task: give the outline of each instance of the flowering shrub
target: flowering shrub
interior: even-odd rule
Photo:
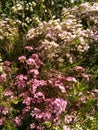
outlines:
[[[90,75],[86,73],[85,69],[83,67],[79,66],[74,67],[69,70],[68,70],[64,73],[52,68],[50,69],[46,69],[45,65],[40,59],[38,55],[33,53],[33,49],[31,46],[27,46],[23,49],[26,49],[29,53],[29,55],[24,55],[20,56],[17,60],[19,68],[13,68],[13,64],[11,62],[7,61],[4,62],[2,68],[3,70],[1,75],[0,76],[0,101],[1,99],[0,108],[0,127],[3,128],[8,128],[10,125],[10,130],[16,128],[20,130],[22,129],[27,130],[38,129],[36,130],[53,129],[69,129],[73,130],[76,129],[79,121],[82,128],[82,123],[83,119],[86,124],[88,120],[93,121],[89,119],[93,116],[96,115],[97,99],[97,90],[93,90],[92,92],[89,91],[87,83],[88,83],[90,79]],[[85,116],[87,116],[87,121],[85,120]],[[70,73],[67,73],[67,71],[70,71]],[[89,126],[93,128],[95,126]],[[96,120],[96,118],[93,119]]]
[[[82,54],[88,50],[89,48],[89,44],[91,37],[93,34],[93,32],[89,29],[84,30],[82,25],[79,21],[77,24],[77,21],[74,15],[66,14],[67,15],[66,18],[65,18],[60,21],[59,19],[55,20],[51,20],[48,22],[42,22],[37,28],[33,28],[29,30],[27,36],[28,44],[30,44],[33,46],[34,50],[38,52],[43,60],[47,61],[47,60],[53,64],[57,62],[59,66],[61,63],[61,65],[71,63],[75,63],[78,58],[80,59],[82,58]],[[56,65],[57,67],[57,64]]]
[[[46,80],[41,79],[41,76],[39,76],[39,70],[41,65],[43,65],[37,54],[32,54],[29,58],[21,56],[18,58],[20,65],[24,66],[23,67],[22,69],[25,69],[25,73],[17,73],[17,75],[13,74],[13,71],[11,67],[11,63],[7,61],[4,62],[3,67],[3,74],[1,74],[0,79],[1,85],[4,92],[2,92],[2,96],[1,107],[3,107],[1,111],[1,119],[2,121],[1,126],[5,124],[3,123],[6,123],[6,116],[8,116],[11,121],[16,123],[17,127],[25,129],[32,129],[32,127],[41,127],[41,126],[45,120],[46,121],[53,120],[54,122],[57,121],[61,113],[65,111],[67,104],[67,100],[63,99],[60,97],[54,97],[52,96],[58,92],[55,91],[56,88],[52,86],[51,87],[51,83],[49,83],[48,79]],[[52,95],[50,97],[49,95],[51,90],[53,90],[55,93]],[[29,119],[33,119],[31,121],[27,122],[28,118]],[[10,113],[14,113],[16,115],[10,115]],[[26,126],[25,127],[25,122],[28,125]],[[59,84],[55,86],[58,87]],[[7,106],[3,104],[8,104]],[[11,82],[8,81],[10,80]],[[47,90],[47,95],[46,93]]]
[[[26,47],[22,48],[21,55],[17,52],[16,54],[18,58],[14,57],[11,63],[11,59],[8,61],[4,61],[3,54],[5,55],[3,51],[5,51],[6,47],[12,57],[11,49],[15,53],[17,49],[15,44],[18,43],[17,48],[20,44],[19,51],[22,45],[15,41],[20,40],[18,36],[18,29],[16,24],[20,24],[27,23],[28,20],[21,23],[21,19],[26,20],[24,16],[25,13],[21,13],[24,11],[24,6],[26,7],[27,13],[35,8],[34,2],[29,2],[24,5],[24,1],[20,2],[18,0],[12,8],[13,14],[17,13],[16,14],[20,19],[14,21],[11,19],[6,19],[2,20],[0,25],[1,29],[0,35],[1,37],[0,41],[2,45],[0,50],[2,63],[0,63],[0,130],[33,130],[81,130],[98,130],[98,111],[97,113],[98,106],[98,96],[97,81],[95,82],[92,77],[93,71],[96,75],[96,80],[97,80],[97,66],[97,49],[94,55],[96,60],[91,64],[85,63],[86,61],[90,62],[92,58],[88,52],[94,48],[93,53],[97,46],[97,31],[93,25],[97,26],[97,4],[95,3],[91,5],[87,3],[74,7],[71,9],[63,9],[61,19],[50,20],[47,22],[43,21],[38,23],[38,27],[30,29],[26,35],[27,43],[25,43]],[[79,65],[80,60],[82,60],[81,64],[89,66],[83,67]],[[92,65],[96,65],[96,68],[92,70]],[[85,19],[87,21],[89,18],[89,23],[85,23]],[[89,12],[93,18],[93,24]],[[41,0],[40,3],[45,3]],[[21,42],[24,43],[25,41]],[[88,70],[90,73],[89,75]],[[76,13],[79,12],[79,14]],[[31,20],[28,21],[31,22]]]
[[[93,35],[90,37],[94,40],[97,40],[97,30],[98,22],[97,24],[98,18],[98,13],[97,15],[98,9],[98,3],[96,2],[92,3],[88,2],[86,2],[79,5],[80,6],[75,6],[72,8],[66,9],[65,7],[62,11],[62,18],[65,19],[66,19],[66,17],[70,16],[72,19],[73,14],[77,20],[81,22],[80,23],[84,26],[82,27],[87,30],[88,29],[92,30],[93,31]]]

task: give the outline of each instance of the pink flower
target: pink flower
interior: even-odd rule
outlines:
[[[54,78],[50,78],[48,81],[49,84],[53,87],[54,87],[55,81],[55,79]]]
[[[22,113],[23,118],[30,110],[30,106],[26,106],[28,107],[23,108]]]
[[[63,126],[63,130],[71,130],[70,127],[69,127],[65,125]]]
[[[66,89],[70,88],[71,86],[70,85],[66,85]]]
[[[7,75],[8,74],[5,73],[1,74],[1,78],[5,79]]]
[[[2,114],[7,115],[8,114],[8,110],[4,109],[2,112]]]
[[[31,58],[32,58],[35,60],[36,64],[36,68],[39,68],[41,64],[42,66],[43,64],[44,63],[40,60],[38,55],[36,54],[32,54]]]
[[[98,32],[95,33],[96,38],[98,38]]]
[[[40,86],[46,86],[47,84],[48,83],[44,80],[39,80]]]
[[[5,74],[1,74],[0,77],[0,82],[1,82],[6,79],[7,74],[3,73]]]
[[[19,86],[18,87],[18,89],[25,87],[26,85],[27,76],[22,75],[24,74],[20,74],[17,76],[16,76],[15,80],[16,78],[15,85]]]
[[[15,119],[15,122],[17,126],[21,126],[22,124],[22,117],[21,116],[17,116]]]
[[[26,59],[26,57],[22,55],[23,56],[21,56],[17,59],[22,62],[24,62]]]
[[[98,89],[96,89],[92,90],[96,93],[98,93]]]
[[[42,119],[43,118],[43,114],[45,113],[41,112],[41,110],[37,108],[34,108],[34,109],[30,114],[33,118],[35,115],[35,119],[38,120]]]
[[[44,127],[42,126],[37,126],[37,130],[44,130]]]
[[[49,112],[45,112],[43,115],[43,119],[46,121],[51,119],[51,113]]]
[[[30,59],[26,60],[26,63],[29,65],[35,65],[35,60],[32,58],[28,58]]]
[[[77,82],[76,78],[72,77],[68,77],[67,76],[66,81],[70,82],[74,82],[77,83]]]
[[[10,64],[12,63],[8,61],[4,61],[3,64],[3,65],[8,66],[12,65]]]
[[[27,80],[27,76],[22,75],[24,74],[20,74],[15,78],[20,81]]]
[[[31,46],[25,46],[25,49],[29,51],[32,51],[33,49],[33,47]]]
[[[30,128],[33,129],[36,127],[35,123],[31,123],[33,124],[30,124]]]
[[[0,126],[4,125],[3,124],[3,119],[0,119]]]
[[[2,67],[3,71],[7,73],[11,71],[11,68],[9,66],[3,65]]]
[[[80,66],[76,66],[75,69],[77,71],[79,71],[84,72],[85,70],[86,69]]]
[[[39,60],[39,56],[36,54],[32,54],[32,56],[31,57],[35,60]]]
[[[56,117],[58,117],[61,113],[65,111],[67,105],[67,101],[60,98],[56,98],[55,100],[54,98],[54,102],[53,100],[49,105],[49,107],[52,113],[55,114]]]
[[[45,97],[43,93],[42,92],[38,92],[34,94],[34,98],[36,99],[36,102],[40,103],[44,101],[45,99]]]
[[[87,100],[85,96],[82,96],[80,99],[82,103],[86,103],[86,99]]]
[[[4,91],[3,95],[6,96],[12,96],[13,94],[14,93],[10,90],[5,90],[7,91]]]
[[[62,93],[66,93],[65,87],[63,85],[59,85],[59,87]]]
[[[39,73],[40,72],[36,69],[32,69],[31,68],[30,73],[34,73],[34,75],[38,75]]]
[[[46,86],[47,84],[47,82],[43,80],[32,79],[26,84],[31,85],[32,85],[32,93],[34,94],[36,91],[38,87],[42,86]]]
[[[54,101],[55,104],[56,102],[56,105],[60,107],[60,111],[63,111],[61,112],[65,111],[67,105],[67,101],[60,98],[56,98]]]
[[[66,124],[70,124],[72,121],[72,116],[70,115],[66,115],[64,120]]]
[[[39,88],[40,84],[40,80],[35,79],[31,79],[30,82],[29,80],[27,84],[32,86],[32,93],[33,95],[36,91],[38,86]]]
[[[89,80],[90,75],[85,73],[80,74],[84,77],[83,78],[87,80],[88,82]]]
[[[26,97],[23,102],[25,104],[28,106],[31,104],[32,98],[30,97]]]

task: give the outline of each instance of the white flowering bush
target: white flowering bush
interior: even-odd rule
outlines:
[[[96,46],[95,45],[91,45],[95,42],[93,41],[97,41],[97,22],[96,24],[97,18],[97,9],[98,5],[97,3],[91,4],[87,2],[88,3],[84,3],[79,6],[76,6],[72,8],[65,8],[62,10],[62,14],[61,19],[51,20],[48,22],[41,22],[37,28],[33,28],[29,30],[27,35],[27,39],[32,46],[34,46],[34,47],[36,51],[37,49],[41,56],[51,61],[55,61],[55,59],[58,63],[61,62],[60,64],[65,63],[73,63],[77,60],[75,59],[80,59],[84,56],[81,56],[91,48]],[[93,22],[92,20],[93,18]]]
[[[5,1],[1,0],[0,3],[0,7],[1,11],[0,9],[1,14],[4,13],[8,15],[12,18],[14,19],[18,19],[21,23],[21,27],[23,31],[24,30],[27,29],[33,25],[36,26],[40,23],[40,21],[46,20],[47,21],[51,19],[53,18],[51,17],[60,18],[61,16],[61,12],[63,7],[68,7],[66,8],[74,6],[74,4],[76,5],[81,3],[85,1],[81,0],[78,1],[74,0],[67,0],[69,1],[61,0],[51,0],[53,1],[47,0],[32,0],[34,1],[28,0],[20,0],[22,1],[17,0],[13,0]]]
[[[34,49],[38,51],[41,57],[45,60],[49,59],[48,60],[62,64],[62,63],[66,64],[69,63],[73,63],[75,62],[77,58],[82,58],[82,54],[89,49],[89,43],[91,38],[92,32],[90,29],[84,30],[82,24],[76,22],[78,21],[72,16],[68,15],[67,17],[66,15],[66,19],[62,19],[61,22],[59,19],[55,20],[51,20],[48,22],[42,22],[37,28],[33,28],[29,30],[27,36],[27,40],[30,42],[28,43],[33,45]]]

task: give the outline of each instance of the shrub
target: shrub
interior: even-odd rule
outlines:
[[[33,28],[28,31],[27,38],[28,44],[32,45],[36,53],[36,50],[40,55],[42,59],[43,60],[48,62],[53,63],[53,65],[57,67],[59,65],[66,65],[74,63],[78,60],[77,59],[81,60],[82,58],[82,54],[88,50],[89,48],[89,43],[91,39],[93,32],[89,29],[84,30],[82,25],[79,21],[77,24],[77,20],[74,15],[66,14],[67,15],[66,18],[65,18],[60,21],[59,19],[55,20],[51,20],[48,22],[42,22],[37,28]],[[55,64],[56,63],[58,64]]]
[[[88,120],[83,122],[88,123],[90,117],[96,115],[96,105],[95,103],[97,98],[96,91],[97,90],[93,90],[93,92],[89,92],[87,83],[88,84],[90,76],[86,73],[84,68],[80,66],[79,66],[74,67],[69,69],[71,70],[67,70],[65,74],[53,68],[49,69],[46,69],[45,64],[40,60],[38,55],[36,54],[31,54],[31,52],[33,53],[32,47],[28,46],[27,46],[23,49],[25,49],[30,52],[27,56],[27,54],[20,56],[17,60],[19,67],[15,68],[11,62],[7,61],[6,60],[3,64],[3,71],[1,75],[0,76],[0,95],[1,93],[0,100],[1,100],[0,107],[0,119],[1,123],[0,126],[3,128],[7,128],[14,129],[14,128],[27,130],[36,129],[52,129],[56,128],[59,129],[64,129],[68,127],[74,129],[79,122],[82,128],[83,126],[82,122],[85,118],[86,115]],[[70,74],[67,73],[67,71],[70,71]],[[95,127],[90,125],[88,128],[91,127]],[[14,123],[16,125],[11,125]],[[94,120],[96,119],[95,117]]]
[[[92,88],[92,81],[93,79],[91,74],[87,73],[87,68],[92,67],[92,64],[89,65],[85,63],[88,57],[88,53],[94,48],[93,53],[96,49],[97,37],[97,32],[94,30],[92,22],[89,15],[85,12],[93,11],[96,12],[97,8],[94,11],[92,7],[97,7],[96,3],[92,5],[86,3],[79,6],[67,9],[62,10],[62,19],[49,20],[48,22],[43,21],[38,24],[38,27],[30,29],[26,37],[28,42],[22,45],[26,45],[22,50],[21,55],[16,52],[15,62],[4,61],[5,57],[4,57],[2,66],[0,74],[0,129],[5,130],[22,130],[30,130],[34,129],[41,130],[83,130],[90,129],[94,130],[98,128],[97,126],[98,122],[98,114],[97,110],[98,104],[98,89],[94,86]],[[1,49],[4,48],[9,47],[11,53],[6,53],[12,55],[11,49],[14,52],[16,48],[16,42],[18,38],[18,29],[16,23],[22,20],[13,22],[13,20],[9,19],[4,19],[1,23],[4,23],[4,26],[1,25],[1,42],[2,44]],[[16,12],[20,10],[19,16],[22,17],[23,5]],[[86,69],[78,64],[88,65]],[[86,21],[88,17],[89,20],[89,24],[84,22],[84,18]],[[3,32],[5,32],[6,30],[8,34],[6,37]],[[96,60],[97,54],[97,50],[94,56]],[[96,67],[97,60],[93,62]],[[0,53],[3,55],[5,48]],[[88,61],[90,62],[93,59],[90,57]],[[9,27],[12,32],[7,31]],[[81,12],[81,7],[84,7],[82,11]],[[22,5],[21,1],[19,5]],[[93,17],[95,18],[96,13]],[[97,24],[94,23],[96,26],[97,28]],[[18,6],[16,4],[14,7]],[[77,16],[77,11],[79,13]],[[14,35],[9,35],[11,33]],[[94,19],[94,22],[97,21]],[[95,44],[91,44],[95,42]],[[85,54],[87,54],[85,58]]]

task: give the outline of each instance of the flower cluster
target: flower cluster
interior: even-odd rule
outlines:
[[[5,124],[4,123],[6,119],[6,115],[9,115],[9,119],[11,119],[15,123],[17,127],[23,128],[26,117],[30,118],[31,122],[28,122],[28,124],[25,128],[29,129],[40,127],[42,120],[43,122],[48,121],[53,121],[54,123],[59,120],[59,116],[63,113],[61,112],[65,112],[67,105],[67,100],[62,98],[63,97],[59,96],[55,97],[53,96],[60,92],[58,91],[63,88],[64,90],[62,91],[65,91],[64,82],[63,84],[64,80],[63,76],[59,77],[61,76],[57,74],[55,75],[58,75],[58,81],[53,85],[52,77],[48,75],[48,79],[45,79],[41,78],[42,72],[39,71],[44,64],[43,63],[39,58],[40,57],[36,54],[32,54],[28,57],[27,57],[24,55],[23,55],[18,58],[19,65],[22,65],[22,68],[25,69],[25,73],[23,72],[14,74],[11,72],[12,70],[13,72],[11,63],[9,61],[5,61],[3,64],[3,74],[0,75],[0,81],[4,90],[2,100],[4,100],[5,103],[6,101],[9,105],[9,108],[7,112],[6,110],[7,106],[3,106],[3,101],[1,103],[2,107],[5,107],[5,109],[2,109],[1,113],[4,114],[4,117],[2,123],[1,121],[1,126]],[[16,111],[16,116],[12,117],[9,114],[9,112],[14,113],[12,112]],[[17,109],[15,111],[15,107],[17,108],[19,104],[21,104],[21,109],[17,111]],[[51,95],[50,91],[54,91],[55,92]],[[53,80],[56,81],[55,76]],[[62,86],[60,88],[60,85],[64,85]],[[58,89],[57,91],[55,90]],[[10,79],[10,83],[9,81]]]
[[[83,81],[89,82],[89,76],[86,72],[84,67],[78,66],[71,68],[70,74],[66,74],[66,75],[54,69],[50,69],[49,71],[44,68],[45,64],[40,60],[38,55],[36,54],[30,54],[30,56],[23,55],[18,58],[19,66],[19,67],[22,66],[14,72],[16,73],[12,73],[13,69],[11,62],[7,61],[6,60],[3,64],[3,72],[0,76],[0,81],[3,88],[2,102],[0,103],[1,107],[0,116],[1,122],[0,126],[4,125],[6,121],[6,116],[9,116],[10,121],[15,123],[16,127],[20,129],[30,130],[36,128],[37,130],[40,129],[44,130],[45,127],[44,122],[50,122],[54,124],[56,126],[60,125],[61,122],[64,122],[65,126],[61,125],[64,130],[66,126],[66,128],[71,128],[67,126],[65,125],[73,124],[77,119],[78,121],[78,109],[80,110],[83,108],[80,108],[82,104],[86,105],[90,98],[95,100],[96,95],[96,91],[95,91],[91,94],[88,90],[88,92],[83,91],[82,93],[81,91],[81,87],[79,91],[79,81],[81,81],[79,78],[80,76]],[[26,47],[25,46],[25,50],[27,48],[28,52],[29,52],[28,48],[32,50],[30,46]],[[74,101],[72,101],[72,97],[74,99],[77,94],[77,97]],[[9,114],[12,113],[17,113],[13,115],[13,116]],[[74,92],[71,96],[70,91]],[[76,101],[78,97],[79,102]],[[6,103],[9,105],[4,105],[4,103]],[[27,122],[27,124],[25,127],[25,122]],[[62,119],[60,119],[60,116],[62,116]],[[28,122],[29,118],[31,120]],[[19,71],[20,68],[20,72]]]
[[[23,27],[28,27],[28,25],[29,25],[34,21],[36,21],[36,23],[39,23],[40,21],[37,15],[35,14],[38,12],[35,12],[37,4],[35,1],[29,2],[31,1],[27,2],[26,0],[22,1],[17,1],[14,6],[11,7],[11,15],[12,15],[16,16],[18,20],[15,21],[18,23]]]
[[[62,17],[65,19],[67,15],[65,14],[69,14],[69,15],[72,19],[73,15],[74,15],[79,22],[80,20],[80,22],[86,30],[90,29],[91,31],[91,35],[89,32],[90,37],[94,40],[98,39],[97,38],[97,29],[98,21],[97,23],[98,19],[98,13],[97,15],[98,11],[98,3],[95,2],[91,4],[92,3],[86,2],[79,5],[80,6],[75,6],[72,8],[66,9],[64,8],[62,12]]]
[[[69,63],[73,63],[75,62],[77,58],[81,58],[83,53],[87,51],[89,49],[89,45],[88,42],[90,41],[92,33],[94,33],[89,29],[83,29],[83,25],[79,22],[78,21],[74,15],[70,15],[70,11],[68,14],[66,12],[66,17],[62,18],[61,22],[59,19],[55,20],[51,20],[48,22],[44,22],[40,23],[38,27],[37,28],[33,28],[28,31],[27,38],[28,42],[31,43],[35,51],[36,50],[37,50],[41,56],[41,58],[45,58],[42,60],[47,60],[47,58],[52,62],[58,62],[58,64],[61,64],[66,62],[66,64]],[[62,15],[64,12],[63,10],[63,12]],[[69,11],[68,9],[67,11]]]
[[[82,54],[87,51],[90,47],[90,42],[95,39],[96,41],[97,37],[97,23],[95,22],[97,18],[97,10],[98,4],[96,3],[95,3],[92,5],[88,3],[83,3],[85,4],[81,4],[79,7],[77,6],[68,9],[64,8],[62,11],[62,18],[60,21],[59,19],[55,20],[51,20],[48,22],[41,22],[37,28],[33,28],[28,31],[27,38],[28,41],[31,42],[33,41],[33,44],[32,44],[39,52],[41,56],[42,57],[50,59],[50,61],[58,62],[60,64],[61,63],[67,62],[71,63],[75,62],[77,58],[81,59],[82,58]],[[86,20],[87,21],[89,21],[90,22],[85,24]],[[93,26],[92,24],[92,20],[90,19],[93,19]]]

